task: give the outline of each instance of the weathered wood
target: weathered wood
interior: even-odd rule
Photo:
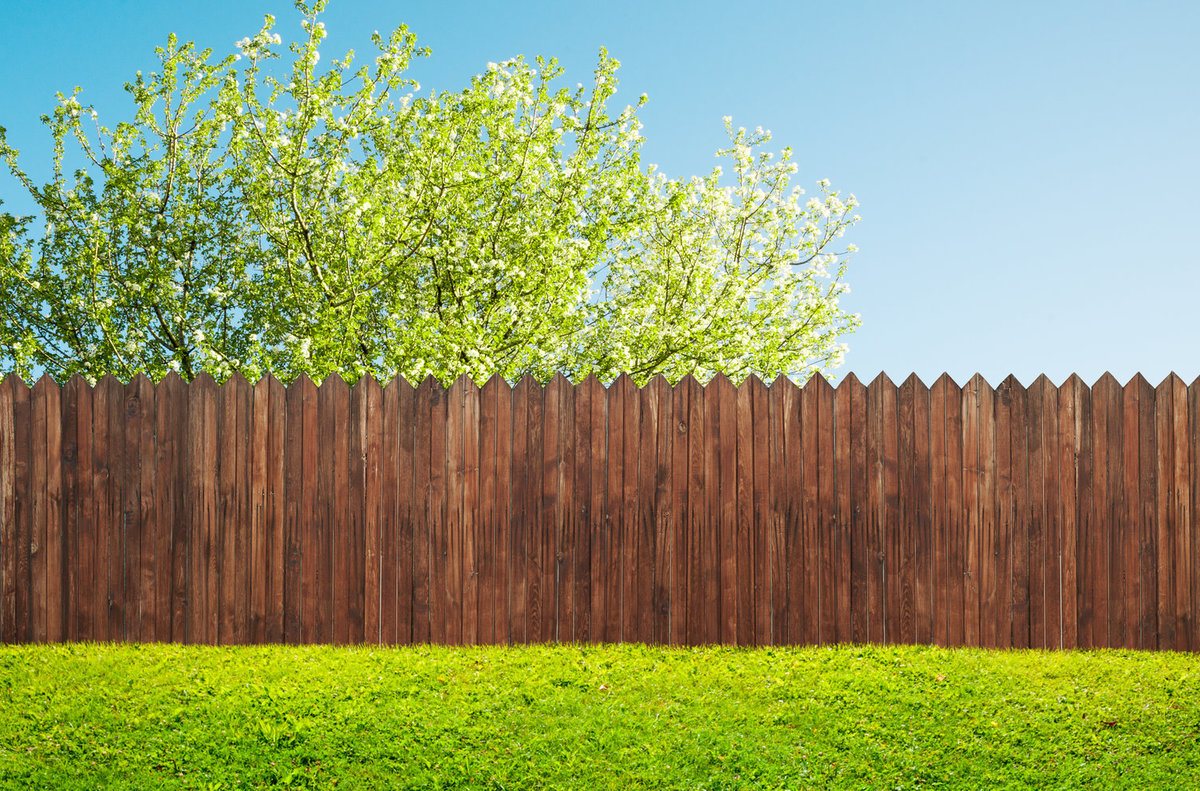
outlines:
[[[1107,373],[1090,388],[1074,375],[1057,387],[1041,376],[1027,389],[1011,376],[994,389],[978,375],[961,388],[946,375],[928,387],[912,375],[899,388],[883,375],[865,387],[851,374],[836,388],[817,375],[802,388],[787,380],[649,382],[537,381],[408,385],[327,378],[319,388],[303,376],[287,387],[268,376],[252,386],[238,375],[219,387],[205,374],[188,385],[173,373],[156,386],[148,379],[24,383],[12,376],[0,383],[0,639],[10,642],[73,640],[173,640],[200,643],[296,642],[443,643],[638,641],[683,644],[903,642],[1021,647],[1200,648],[1197,512],[1200,508],[1200,388],[1170,376],[1156,387],[1137,375],[1123,387]]]

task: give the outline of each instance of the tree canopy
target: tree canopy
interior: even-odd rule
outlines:
[[[37,206],[37,217],[0,213],[0,370],[86,377],[209,373],[220,379],[232,374],[355,378],[369,371],[377,379],[505,375],[635,378],[787,373],[798,378],[839,364],[858,317],[841,308],[849,246],[839,240],[858,219],[855,200],[819,180],[811,197],[791,183],[797,170],[790,150],[769,151],[770,133],[725,125],[729,140],[710,174],[676,180],[643,163],[639,110],[646,100],[614,108],[619,62],[602,50],[589,84],[565,87],[559,62],[542,58],[491,63],[462,90],[421,93],[409,65],[428,54],[406,26],[374,37],[371,56],[321,60],[323,0],[298,4],[304,36],[285,47],[272,19],[223,58],[173,36],[157,52],[158,65],[124,86],[136,106],[131,119],[107,125],[75,88],[43,120],[53,138],[52,176],[43,184],[32,176],[0,129],[0,155]]]

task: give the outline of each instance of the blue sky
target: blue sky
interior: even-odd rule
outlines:
[[[850,269],[848,307],[863,314],[863,327],[852,337],[845,368],[868,380],[882,370],[898,381],[914,371],[929,383],[945,370],[961,382],[978,370],[994,383],[1013,372],[1026,384],[1043,371],[1057,383],[1074,371],[1090,382],[1108,369],[1123,382],[1140,370],[1155,384],[1171,369],[1190,382],[1200,371],[1200,31],[1200,2],[763,2],[740,11],[728,2],[483,3],[331,0],[325,54],[368,49],[370,33],[407,23],[434,54],[414,71],[424,88],[458,88],[488,63],[518,54],[559,56],[571,81],[586,81],[600,45],[620,59],[622,94],[630,101],[645,91],[651,102],[642,112],[647,158],[675,177],[707,172],[723,139],[721,116],[773,130],[777,146],[792,145],[804,183],[825,177],[860,199],[864,220],[847,239],[861,248]],[[300,32],[291,2],[227,0],[175,4],[140,0],[8,0],[0,36],[0,121],[32,170],[48,160],[47,136],[36,118],[54,105],[54,92],[78,85],[109,121],[130,112],[120,84],[153,64],[152,50],[171,31],[224,54],[272,12],[285,39]],[[7,176],[0,178],[0,196],[10,209],[30,209]]]

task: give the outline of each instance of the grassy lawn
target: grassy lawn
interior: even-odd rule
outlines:
[[[250,788],[267,786],[365,788],[698,788],[1129,787],[1200,788],[1200,659],[1182,654],[1122,652],[996,652],[903,647],[780,649],[667,649],[638,646],[495,648],[220,648],[79,645],[0,648],[0,786],[7,788]]]

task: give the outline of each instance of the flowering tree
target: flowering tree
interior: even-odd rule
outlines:
[[[74,90],[44,119],[54,140],[53,178],[39,186],[0,131],[0,154],[39,208],[41,218],[0,214],[0,369],[68,376],[195,374],[309,376],[441,378],[595,373],[605,380],[625,371],[641,382],[654,375],[806,374],[840,364],[845,349],[839,338],[859,321],[839,307],[849,246],[837,241],[856,220],[854,196],[843,198],[823,179],[814,198],[789,183],[796,170],[789,151],[764,152],[770,133],[726,127],[730,144],[718,153],[731,170],[677,181],[642,163],[638,107],[611,108],[619,63],[602,50],[590,86],[560,87],[562,68],[552,59],[491,64],[464,89],[424,95],[406,72],[413,59],[427,55],[406,27],[373,39],[374,59],[359,65],[353,53],[320,67],[323,0],[299,4],[305,36],[285,50],[269,16],[261,31],[222,60],[172,36],[157,53],[162,66],[125,86],[137,107],[132,120],[106,127]]]

